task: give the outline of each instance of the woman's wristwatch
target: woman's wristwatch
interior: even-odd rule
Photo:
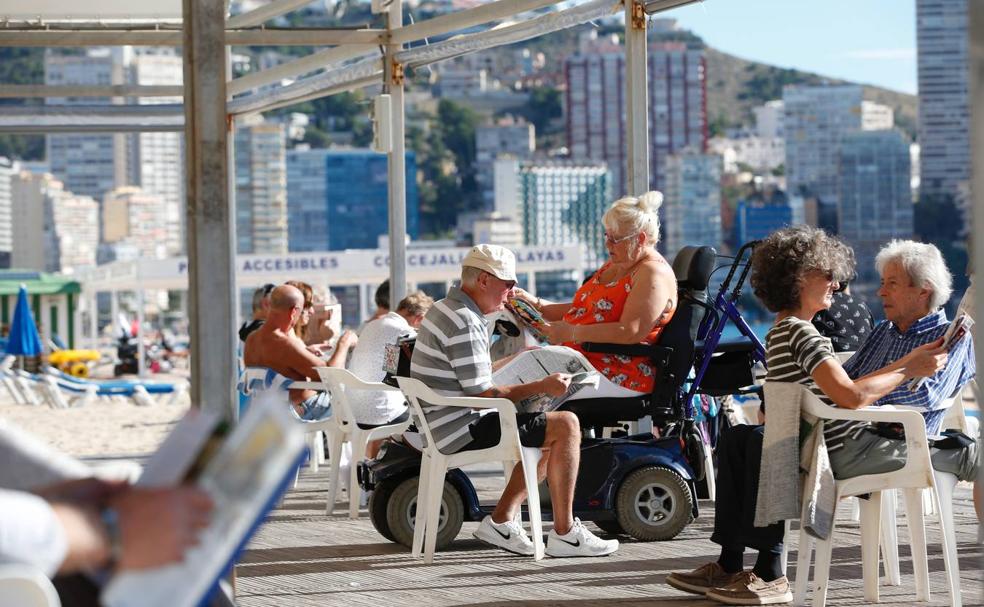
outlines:
[[[110,507],[104,507],[100,512],[100,519],[104,527],[107,536],[109,540],[109,560],[107,564],[107,569],[115,569],[122,557],[123,546],[119,522],[119,516],[116,510]]]

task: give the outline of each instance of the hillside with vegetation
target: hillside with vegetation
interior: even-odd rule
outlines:
[[[770,100],[781,98],[783,85],[849,84],[849,82],[793,69],[783,68],[747,60],[720,51],[706,46],[708,119],[714,133],[729,127],[748,126],[755,124],[751,109]],[[893,108],[897,125],[915,140],[918,112],[918,96],[867,85],[863,87],[865,99],[889,106]]]

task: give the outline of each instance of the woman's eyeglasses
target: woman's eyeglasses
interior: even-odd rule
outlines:
[[[633,233],[628,235],[621,238],[616,238],[614,237],[606,231],[604,234],[605,241],[608,245],[613,246],[630,239],[636,236],[639,233]]]

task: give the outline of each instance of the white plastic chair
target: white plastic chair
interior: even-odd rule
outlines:
[[[292,413],[296,413],[290,403],[288,390],[271,390],[272,380],[279,375],[271,369],[264,367],[247,367],[243,372],[240,382],[240,389],[249,399],[250,404],[257,402],[255,399],[271,398],[289,407]],[[306,433],[305,439],[310,446],[309,464],[313,473],[317,473],[320,465],[325,462],[324,446],[322,436],[330,434],[336,426],[330,418],[325,420],[311,421],[297,420],[304,425]],[[325,390],[322,382],[313,382],[291,381],[288,389],[306,389],[320,391]],[[299,469],[293,482],[296,489],[299,476]],[[338,466],[338,459],[329,462],[331,466]]]
[[[12,355],[6,355],[0,364],[0,376],[5,387],[10,394],[14,402],[19,405],[37,404],[28,399],[28,395],[24,394],[13,371],[13,365],[17,358]]]
[[[336,438],[330,444],[333,450],[329,458],[335,462],[340,456],[342,445],[345,441],[351,445],[351,461],[349,483],[349,518],[355,519],[359,517],[360,494],[357,476],[357,463],[364,459],[370,441],[402,434],[410,425],[409,419],[399,423],[383,425],[369,429],[360,428],[350,406],[349,391],[380,391],[401,393],[398,388],[381,383],[363,381],[351,372],[341,368],[322,367],[317,369],[324,386],[331,393],[332,419],[337,429]],[[336,505],[339,470],[340,466],[332,466],[326,511],[330,515],[334,510]]]
[[[934,502],[938,505],[940,496],[931,463],[923,416],[915,411],[866,409],[854,410],[829,407],[803,387],[802,412],[827,420],[840,420],[902,423],[907,447],[907,458],[903,467],[896,471],[835,481],[836,499],[867,494],[871,496],[861,504],[861,538],[864,597],[867,602],[878,602],[878,549],[881,530],[882,492],[888,489],[902,490],[906,506],[914,569],[917,601],[928,601],[930,597],[926,543],[921,492],[925,488],[931,491]],[[816,557],[812,587],[814,595],[813,605],[825,606],[835,522],[828,540],[816,541]],[[797,573],[795,583],[794,604],[803,605],[806,597],[813,540],[801,527],[799,538]],[[956,559],[956,546],[951,541],[952,529],[948,531],[946,518],[941,516],[944,560],[946,565],[951,605],[961,605],[958,581],[959,575]]]
[[[541,452],[539,448],[524,447],[520,444],[514,404],[503,398],[449,397],[438,395],[417,379],[398,377],[399,386],[408,399],[417,426],[426,439],[421,467],[412,553],[414,557],[420,557],[422,545],[425,564],[433,562],[438,530],[441,501],[446,470],[480,462],[502,461],[505,470],[511,470],[517,461],[522,464],[528,496],[527,503],[534,549],[533,560],[540,560],[544,556],[537,470]],[[462,407],[472,409],[495,409],[498,413],[502,437],[498,445],[486,449],[447,454],[438,449],[422,409],[429,406]]]
[[[0,605],[23,607],[60,607],[61,603],[53,584],[40,570],[26,565],[16,564],[0,565]]]

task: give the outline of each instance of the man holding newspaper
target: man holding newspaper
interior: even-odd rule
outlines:
[[[522,376],[515,384],[499,383],[493,373],[485,315],[501,309],[516,285],[515,256],[507,248],[491,245],[474,246],[462,262],[461,285],[451,289],[446,298],[434,304],[421,323],[411,363],[411,375],[443,394],[506,398],[520,405],[526,401],[547,402],[517,414],[520,438],[524,446],[542,448],[539,474],[549,482],[554,525],[548,536],[545,553],[555,557],[608,555],[619,549],[617,540],[602,540],[591,533],[572,516],[572,504],[579,463],[580,431],[577,418],[570,412],[550,411],[549,403],[568,393],[573,377],[565,363],[564,372],[555,372],[545,365],[537,376],[531,367],[515,371]],[[488,448],[498,443],[500,429],[497,413],[434,406],[423,409],[441,451],[450,452]],[[509,551],[525,555],[533,554],[533,543],[519,522],[520,506],[526,496],[522,468],[516,466],[492,515],[485,517],[474,535],[481,540]],[[549,366],[551,357],[541,357]]]

